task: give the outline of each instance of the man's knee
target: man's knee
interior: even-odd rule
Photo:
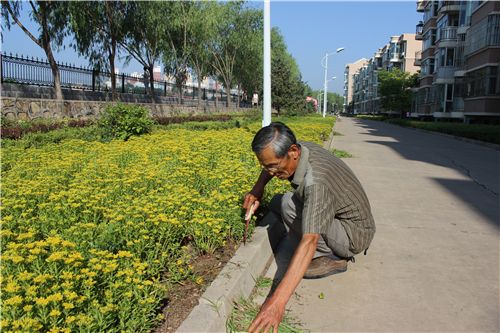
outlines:
[[[271,200],[269,206],[270,211],[271,211],[281,216],[282,212],[282,199],[283,195],[281,194],[276,194]]]

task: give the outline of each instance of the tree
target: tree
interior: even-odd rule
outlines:
[[[182,86],[186,83],[190,70],[189,66],[194,62],[197,66],[197,71],[200,76],[205,74],[206,63],[203,63],[203,56],[209,54],[196,45],[196,43],[204,44],[203,27],[204,18],[200,14],[200,9],[201,3],[179,1],[181,2],[174,2],[172,6],[169,19],[170,23],[166,33],[166,41],[163,52],[163,61],[165,68],[164,72],[173,76],[179,91],[179,102],[182,103],[183,97],[183,93]],[[200,102],[200,81],[198,78],[198,105]],[[198,52],[202,52],[199,56],[193,55]]]
[[[2,15],[4,19],[5,26],[9,29],[13,23],[17,24],[25,33],[31,39],[39,46],[43,49],[46,55],[52,71],[54,82],[54,87],[57,101],[63,99],[59,69],[53,54],[52,47],[60,47],[67,32],[66,26],[67,20],[66,9],[67,11],[67,3],[56,1],[28,1],[31,9],[30,13],[32,20],[39,25],[38,34],[36,38],[36,33],[29,31],[26,27],[20,20],[20,13],[22,9],[23,1],[10,1],[2,0]]]
[[[396,68],[396,69],[390,71],[384,70],[378,72],[379,87],[379,91],[381,98],[381,105],[386,110],[399,111],[402,118],[406,114],[411,108],[411,88],[417,86],[418,82],[418,73],[412,74],[404,72]]]
[[[282,109],[297,110],[305,107],[305,100],[306,86],[302,81],[298,66],[294,58],[288,52],[285,41],[280,32],[277,28],[273,28],[271,35],[271,43],[272,49],[271,60],[272,64],[271,69],[271,92],[272,106],[280,113]]]
[[[198,106],[200,106],[202,97],[201,92],[201,82],[207,77],[213,73],[213,68],[211,64],[210,52],[208,47],[211,39],[214,38],[216,21],[210,7],[214,4],[207,2],[195,2],[195,6],[191,13],[192,19],[191,33],[188,35],[191,51],[188,57],[189,64],[193,70],[197,80],[198,88]]]
[[[131,7],[129,9],[131,12],[129,23],[129,28],[123,42],[118,43],[129,53],[126,57],[126,63],[133,58],[137,60],[145,69],[149,73],[150,89],[150,94],[153,101],[155,96],[154,89],[154,79],[153,72],[154,66],[160,59],[165,49],[166,32],[169,27],[171,15],[170,14],[174,2],[165,1],[158,1],[146,2],[138,1],[129,3]]]
[[[234,70],[235,74],[235,79],[238,83],[239,89],[245,91],[247,96],[251,96],[255,93],[261,93],[263,82],[263,14],[261,10],[249,9],[242,13],[244,17],[245,23],[250,28],[245,37],[245,42],[239,47],[239,55],[237,56]]]
[[[122,1],[79,1],[75,2],[69,2],[71,26],[75,36],[76,44],[74,47],[80,54],[88,57],[91,64],[95,67],[109,69],[111,80],[111,86],[113,99],[116,99],[116,85],[115,62],[118,52],[119,43],[122,43],[127,32],[128,4]]]
[[[234,85],[238,79],[235,71],[237,64],[245,54],[247,38],[260,30],[261,22],[261,16],[257,15],[255,10],[246,9],[241,1],[235,2],[215,3],[210,8],[217,24],[215,28],[215,32],[208,46],[211,54],[211,60],[214,71],[218,77],[223,83],[227,93],[227,106],[230,106],[230,92]]]

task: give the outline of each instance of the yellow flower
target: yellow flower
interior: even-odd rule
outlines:
[[[51,312],[50,310],[49,316],[53,317],[57,317],[61,315],[61,312],[59,310],[55,309],[54,308]]]
[[[63,300],[63,295],[60,293],[55,293],[51,295],[49,295],[46,299],[50,302],[58,302]]]
[[[35,296],[38,289],[38,287],[36,286],[29,286],[27,287],[25,292],[27,296]]]
[[[23,308],[24,311],[29,312],[32,310],[33,306],[31,305],[25,305]]]
[[[14,296],[5,300],[3,303],[5,304],[3,305],[17,305],[22,303],[23,299],[21,296],[17,295],[15,296]]]
[[[3,290],[8,293],[14,293],[18,291],[19,291],[20,287],[19,286],[16,282],[9,282]]]
[[[35,299],[35,303],[38,305],[42,306],[46,306],[49,302],[49,300],[43,297],[38,297],[36,298]]]
[[[51,262],[64,259],[67,253],[64,251],[56,251],[58,252],[53,252],[46,260],[47,262]]]
[[[63,305],[64,309],[67,310],[74,308],[74,305],[71,303],[64,302]]]

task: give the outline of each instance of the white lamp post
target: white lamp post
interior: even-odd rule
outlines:
[[[323,111],[323,117],[327,116],[326,115],[327,103],[327,86],[328,80],[327,80],[328,60],[328,56],[331,54],[338,53],[344,50],[344,48],[343,47],[336,49],[336,52],[328,53],[326,53],[321,62],[323,67],[325,68],[324,81],[324,92]],[[325,62],[324,66],[323,64],[323,59]]]
[[[264,59],[263,74],[264,78],[263,87],[263,116],[262,125],[263,127],[268,126],[271,122],[271,48],[270,7],[270,0],[264,0]]]

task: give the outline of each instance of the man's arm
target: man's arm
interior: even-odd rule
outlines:
[[[247,215],[253,203],[256,202],[254,209],[255,211],[260,204],[260,201],[262,198],[266,184],[274,177],[268,173],[264,168],[260,174],[258,179],[251,191],[247,194],[246,194],[244,199],[243,208],[246,209],[246,213]]]
[[[295,252],[285,275],[271,297],[266,300],[262,306],[259,313],[249,328],[249,333],[262,331],[267,332],[272,328],[275,333],[278,333],[278,327],[283,317],[286,305],[288,301],[303,277],[315,253],[320,234],[304,234]]]

